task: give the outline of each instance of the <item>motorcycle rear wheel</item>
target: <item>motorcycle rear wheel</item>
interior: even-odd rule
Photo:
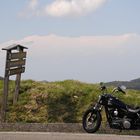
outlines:
[[[84,113],[82,122],[84,130],[88,133],[93,133],[97,131],[100,127],[101,123],[101,116],[100,112],[92,110],[93,109],[90,109],[88,110]]]

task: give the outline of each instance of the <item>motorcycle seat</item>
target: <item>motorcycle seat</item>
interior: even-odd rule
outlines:
[[[129,106],[127,106],[127,109],[129,112],[136,113],[140,112],[140,107],[133,108]]]

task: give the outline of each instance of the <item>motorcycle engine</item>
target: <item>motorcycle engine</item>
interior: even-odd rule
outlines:
[[[125,129],[130,129],[131,127],[131,122],[132,120],[128,118],[121,113],[120,112],[118,109],[114,108],[115,109],[111,109],[110,111],[112,115],[113,119],[113,123],[112,123],[115,128],[119,128],[118,127],[122,128],[123,127]]]
[[[131,123],[129,119],[124,119],[123,122],[123,127],[126,129],[130,129],[131,125]]]

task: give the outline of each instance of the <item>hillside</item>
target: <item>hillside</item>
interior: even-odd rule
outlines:
[[[136,79],[129,81],[115,81],[106,83],[106,85],[111,86],[118,86],[123,85],[127,87],[127,89],[131,89],[140,90],[140,78],[137,79]]]
[[[7,116],[8,122],[32,122],[45,123],[66,122],[64,123],[73,122],[81,122],[82,117],[83,113],[90,105],[90,104],[95,103],[100,93],[99,89],[99,85],[93,84],[82,83],[82,82],[70,80],[57,82],[38,82],[30,80],[26,80],[28,81],[22,81],[21,84],[20,94],[19,98],[19,102],[14,107],[12,104],[12,97],[14,90],[14,82],[10,80],[10,92],[8,100],[8,109]],[[127,103],[127,104],[140,105],[140,96],[139,91],[135,91],[129,90],[128,92],[127,90],[127,95],[125,96],[121,94],[117,94],[117,96]],[[0,81],[0,94],[2,91],[2,81]]]
[[[38,82],[30,80],[26,81],[22,81],[21,85],[19,101],[17,105],[13,106],[12,103],[12,94],[14,91],[14,82],[11,81],[10,85],[9,104],[7,116],[9,122],[40,122],[44,123],[53,122],[79,122],[81,119],[82,114],[91,103],[91,102],[95,100],[97,96],[96,89],[97,91],[96,85],[94,85],[82,83],[78,81],[68,81],[45,83],[47,82]]]

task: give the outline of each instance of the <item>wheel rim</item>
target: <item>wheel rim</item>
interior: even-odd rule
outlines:
[[[85,128],[88,130],[94,129],[96,127],[97,123],[97,115],[90,112],[89,115],[88,113],[85,121]]]

